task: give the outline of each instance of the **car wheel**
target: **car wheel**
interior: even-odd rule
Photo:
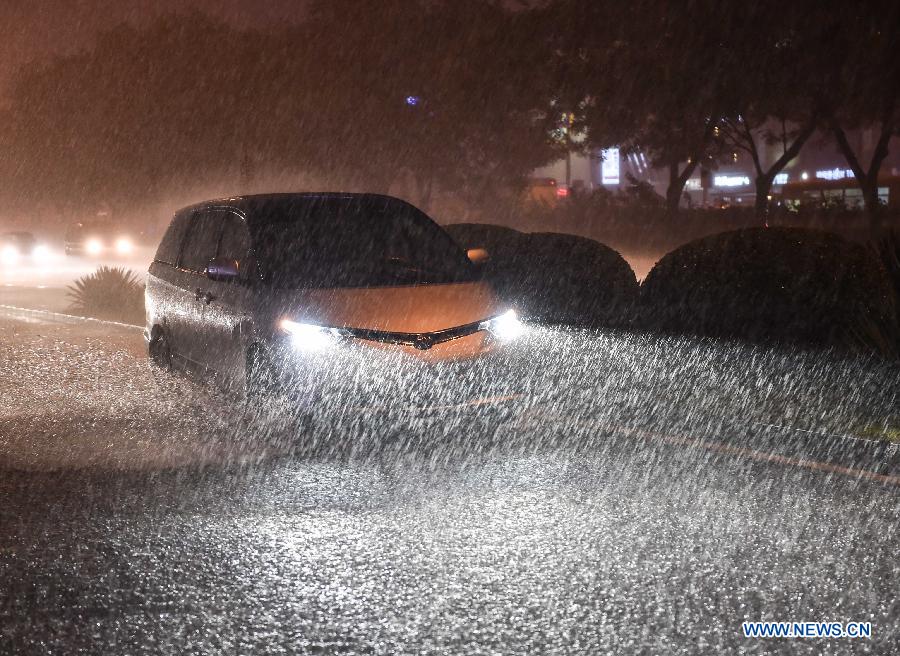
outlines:
[[[161,369],[168,371],[172,371],[172,354],[170,344],[165,332],[159,329],[154,336],[152,336],[148,346],[148,353],[151,364]]]

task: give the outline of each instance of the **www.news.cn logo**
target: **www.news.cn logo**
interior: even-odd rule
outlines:
[[[871,622],[849,622],[845,624],[840,622],[743,622],[742,627],[745,637],[752,638],[871,638]]]

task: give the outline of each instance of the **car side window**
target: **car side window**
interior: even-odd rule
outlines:
[[[181,251],[182,243],[189,224],[190,214],[179,213],[175,215],[164,235],[158,248],[155,258],[157,262],[173,265],[177,264],[178,257]]]
[[[238,216],[234,214],[229,213],[222,219],[223,229],[218,251],[218,257],[236,260],[242,263],[247,258],[250,247],[250,235],[245,221]]]
[[[211,259],[215,257],[218,239],[223,217],[221,212],[199,212],[192,217],[191,223],[181,256],[180,267],[202,273]]]

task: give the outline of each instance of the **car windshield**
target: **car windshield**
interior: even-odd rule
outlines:
[[[409,204],[381,197],[334,197],[269,200],[254,212],[255,250],[264,279],[271,284],[282,287],[369,287],[464,282],[475,278],[475,269],[459,246],[440,228],[423,213]]]

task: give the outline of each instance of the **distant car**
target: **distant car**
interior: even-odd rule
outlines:
[[[65,255],[78,255],[99,256],[103,255],[124,256],[130,254],[134,248],[134,241],[126,232],[112,223],[104,221],[83,221],[70,225],[65,236]]]
[[[0,233],[0,261],[5,264],[13,264],[24,258],[41,259],[45,257],[50,253],[47,247],[39,243],[32,233],[24,231],[12,231],[8,232]]]
[[[332,360],[341,353],[354,353],[365,359],[385,350],[423,360],[460,362],[494,351],[501,344],[515,339],[523,328],[513,311],[504,307],[481,277],[473,260],[485,254],[463,251],[444,230],[414,206],[393,197],[368,194],[262,194],[205,202],[178,211],[164,236],[149,270],[146,288],[146,337],[152,362],[167,367],[177,363],[200,365],[243,387],[251,397],[285,389],[302,379],[315,383],[315,365]]]

